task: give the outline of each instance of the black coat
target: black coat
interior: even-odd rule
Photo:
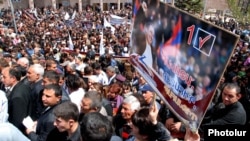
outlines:
[[[25,128],[22,123],[23,119],[31,114],[31,108],[32,110],[31,101],[30,89],[28,86],[21,82],[18,82],[13,88],[10,93],[8,97],[8,108],[9,118],[9,122],[16,126],[17,128],[24,132]]]
[[[39,118],[44,110],[45,110],[46,106],[45,108],[42,101],[43,90],[45,89],[42,88],[39,94],[39,96],[37,100],[37,105],[36,109],[37,107],[36,112],[36,117]],[[69,101],[70,99],[69,95],[65,89],[63,87],[62,89],[62,95],[61,102]]]
[[[240,102],[236,102],[236,103],[223,107],[221,106],[215,107],[214,106],[213,111],[205,116],[201,125],[201,127],[208,125],[244,125],[246,122],[246,112],[241,103]],[[222,105],[221,103],[220,105]]]
[[[37,120],[38,119],[40,115],[39,116],[39,111],[38,107],[40,106],[39,99],[40,92],[41,92],[43,88],[42,84],[42,80],[37,81],[39,82],[34,83],[31,87],[31,91],[32,105],[33,108],[32,109],[31,117],[33,120]]]
[[[32,132],[27,136],[29,137],[31,141],[45,141],[49,133],[53,130],[55,126],[53,124],[55,119],[55,115],[53,113],[53,109],[58,105],[55,105],[55,106],[47,108],[45,110],[41,115],[39,118],[37,122],[36,132]]]

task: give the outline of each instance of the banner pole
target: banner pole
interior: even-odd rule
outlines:
[[[207,0],[205,0],[204,3],[204,7],[202,17],[202,19],[204,19],[206,11]]]
[[[13,4],[11,0],[9,0],[10,5],[11,9],[12,16],[14,25],[15,32],[17,35],[17,29],[15,17],[14,11]]]

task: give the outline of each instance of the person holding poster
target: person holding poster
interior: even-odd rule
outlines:
[[[151,106],[153,107],[144,107],[140,109],[140,110],[133,114],[132,118],[132,122],[131,126],[132,132],[133,137],[126,141],[128,141],[170,141],[172,138],[169,131],[167,130],[165,130],[165,128],[163,124],[157,120],[158,112],[156,104],[155,104]]]
[[[166,128],[169,130],[172,136],[179,139],[183,139],[185,135],[186,131],[185,125],[173,114],[174,113],[170,111],[169,116],[166,120],[165,123]]]
[[[151,105],[156,104],[157,106],[158,111],[161,107],[161,104],[157,101],[155,97],[156,97],[156,94],[153,89],[149,84],[145,84],[141,89],[140,87],[140,91],[141,91],[143,96],[145,100],[147,105],[149,106],[153,106]]]
[[[130,127],[131,127],[132,136],[128,139],[125,141],[179,141],[178,139],[174,139],[170,134],[170,133],[164,126],[160,121],[159,123],[157,119],[158,115],[158,112],[156,104],[155,104],[151,106],[153,107],[143,107],[136,112],[132,115],[131,123]],[[197,133],[199,132],[192,132],[188,127],[185,136],[184,141],[200,141],[200,135]]]

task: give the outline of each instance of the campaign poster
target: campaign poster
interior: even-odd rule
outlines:
[[[180,10],[167,4],[162,3],[158,0],[153,1],[141,0],[133,0],[133,17],[131,39],[131,49],[130,60],[135,68],[154,89],[157,94],[167,105],[170,109],[181,121],[192,129],[197,130],[212,99],[215,91],[224,72],[229,59],[239,38],[235,35],[229,32]]]

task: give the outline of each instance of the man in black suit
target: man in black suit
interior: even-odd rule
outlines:
[[[28,116],[30,115],[32,106],[31,107],[31,102],[30,89],[28,86],[21,82],[20,81],[21,77],[21,73],[18,67],[7,67],[2,70],[2,81],[6,87],[9,87],[8,91],[7,89],[6,92],[7,96],[9,105],[8,104],[9,122],[11,123],[16,126],[16,127],[22,131],[25,129],[22,123],[23,119]]]
[[[44,67],[39,64],[32,64],[28,69],[26,76],[30,84],[31,90],[31,97],[33,102],[32,105],[33,108],[32,109],[31,117],[33,120],[37,120],[39,118],[39,114],[37,108],[38,110],[39,99],[39,95],[43,88],[42,84],[42,80],[44,73]]]
[[[44,87],[42,98],[42,100],[44,107],[46,107],[37,121],[36,129],[26,129],[26,133],[31,141],[45,141],[48,135],[54,128],[55,115],[53,113],[53,109],[58,105],[61,103],[62,91],[62,87],[57,84],[50,84],[45,86]]]

